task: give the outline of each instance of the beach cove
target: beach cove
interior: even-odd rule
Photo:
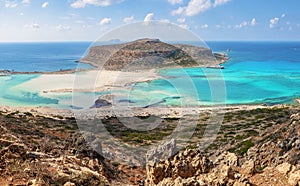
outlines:
[[[130,100],[133,106],[141,107],[164,100],[167,100],[160,105],[165,106],[212,106],[210,89],[208,81],[224,81],[226,86],[226,101],[223,103],[228,105],[249,104],[264,104],[268,105],[294,103],[295,99],[300,97],[300,82],[299,78],[300,66],[299,64],[300,58],[298,50],[300,50],[300,44],[296,42],[280,42],[276,43],[260,42],[212,42],[208,44],[212,47],[213,51],[222,52],[229,48],[232,50],[228,53],[230,60],[223,64],[224,69],[189,68],[181,69],[169,69],[157,71],[147,71],[146,73],[120,72],[103,70],[89,69],[76,73],[55,73],[45,72],[38,74],[33,71],[44,70],[31,68],[33,73],[5,75],[0,77],[0,85],[2,90],[1,103],[2,106],[27,106],[31,107],[44,106],[48,107],[69,109],[74,106],[79,107],[88,107],[93,105],[93,103],[99,96],[107,94],[112,90],[120,96],[118,101],[126,99]],[[86,96],[96,98],[85,105],[72,105],[72,94],[75,79],[82,79],[82,87],[76,90],[80,96]],[[195,93],[191,93],[184,82],[185,78],[189,78],[189,82],[194,84],[195,90],[199,94],[195,98]],[[79,58],[77,54],[71,57],[73,64]],[[143,95],[147,95],[147,100],[143,102]],[[80,69],[84,64],[78,63]],[[66,63],[62,58],[61,63]],[[181,95],[177,95],[179,90]],[[30,64],[30,61],[25,62]]]

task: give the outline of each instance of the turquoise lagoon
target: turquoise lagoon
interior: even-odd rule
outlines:
[[[120,95],[117,99],[123,104],[129,104],[133,106],[162,105],[192,106],[199,105],[232,104],[265,104],[269,105],[285,103],[292,104],[296,98],[300,98],[300,42],[207,42],[208,46],[214,51],[219,52],[223,52],[229,50],[228,54],[231,59],[224,64],[224,69],[189,68],[185,69],[174,69],[160,70],[160,74],[163,78],[148,82],[138,83],[130,87],[129,91],[123,91],[115,90]],[[1,44],[0,47],[6,50],[0,50],[0,69],[20,71],[54,71],[62,69],[69,69],[76,68],[77,64],[73,62],[81,57],[90,43],[55,43],[53,44],[41,43],[39,44]],[[80,105],[72,105],[72,93],[57,93],[50,96],[33,91],[20,89],[18,85],[39,77],[41,74],[22,74],[16,75],[0,76],[0,105],[5,106],[47,106],[57,108],[63,108],[80,107]],[[84,93],[78,93],[84,97],[89,96],[97,96],[105,93],[101,92],[95,93]],[[81,68],[91,68],[87,65],[81,65]],[[16,56],[19,52],[24,57]],[[13,50],[18,52],[13,54]]]

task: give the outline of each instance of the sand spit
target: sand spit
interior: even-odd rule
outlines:
[[[35,91],[44,94],[51,92],[62,93],[75,91],[84,92],[96,92],[105,91],[109,90],[114,87],[124,87],[127,85],[138,82],[150,81],[156,79],[160,78],[155,69],[141,72],[126,72],[116,71],[98,70],[94,70],[79,72],[71,74],[43,74],[36,78],[22,84],[17,87],[23,90]]]

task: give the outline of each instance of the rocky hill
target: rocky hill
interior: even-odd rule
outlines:
[[[147,176],[146,185],[194,185],[217,186],[221,185],[246,186],[256,185],[263,186],[300,186],[300,114],[291,114],[291,119],[286,123],[270,128],[259,136],[253,139],[253,146],[247,149],[244,155],[240,155],[226,151],[220,151],[216,150],[211,156],[207,156],[197,150],[187,149],[174,156],[166,161],[147,166]]]
[[[244,123],[240,126],[231,124],[231,128],[223,128],[219,134],[230,139],[227,146],[213,147],[207,152],[200,151],[192,145],[183,150],[164,161],[148,163],[146,167],[131,166],[105,159],[91,148],[85,141],[77,127],[75,118],[54,115],[50,116],[39,115],[39,113],[1,111],[0,116],[0,185],[62,185],[67,186],[86,185],[196,185],[217,186],[221,185],[238,186],[258,185],[263,186],[300,186],[300,108],[268,108],[264,110],[236,111],[231,111],[225,117],[224,125],[226,126],[230,120],[240,123],[245,122],[244,118],[254,117],[255,128],[260,130],[258,134],[247,135],[247,131],[250,131],[251,125]],[[173,130],[178,118],[165,118],[163,123],[166,125],[156,131],[147,132],[123,130],[118,124],[119,119],[107,117],[102,121],[116,138],[125,142],[145,145],[160,139],[169,134],[168,130]],[[172,145],[164,149],[164,153],[171,152],[176,145]],[[232,136],[232,129],[237,132],[238,127],[243,127],[237,136]],[[215,143],[224,142],[224,138],[217,138]],[[118,149],[113,149],[115,153]]]
[[[200,66],[204,67],[211,66],[215,66],[224,61],[227,60],[227,56],[213,54],[211,50],[203,47],[199,47],[190,45],[183,45],[179,44],[173,45],[162,42],[157,39],[141,39],[132,42],[121,44],[97,46],[91,47],[88,53],[85,57],[80,60],[80,62],[88,63],[96,67],[103,68],[107,70],[118,70],[133,71],[145,69],[159,68],[174,67],[191,67]]]

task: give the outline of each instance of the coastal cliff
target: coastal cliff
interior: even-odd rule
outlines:
[[[106,69],[104,70],[125,71],[132,71],[157,68],[180,67],[206,67],[215,66],[227,60],[227,57],[219,54],[214,54],[211,50],[207,48],[189,45],[179,44],[172,45],[161,41],[157,39],[141,39],[135,41],[122,44],[109,45],[97,46],[91,47],[87,55],[79,61],[81,62],[90,64],[96,67]]]

